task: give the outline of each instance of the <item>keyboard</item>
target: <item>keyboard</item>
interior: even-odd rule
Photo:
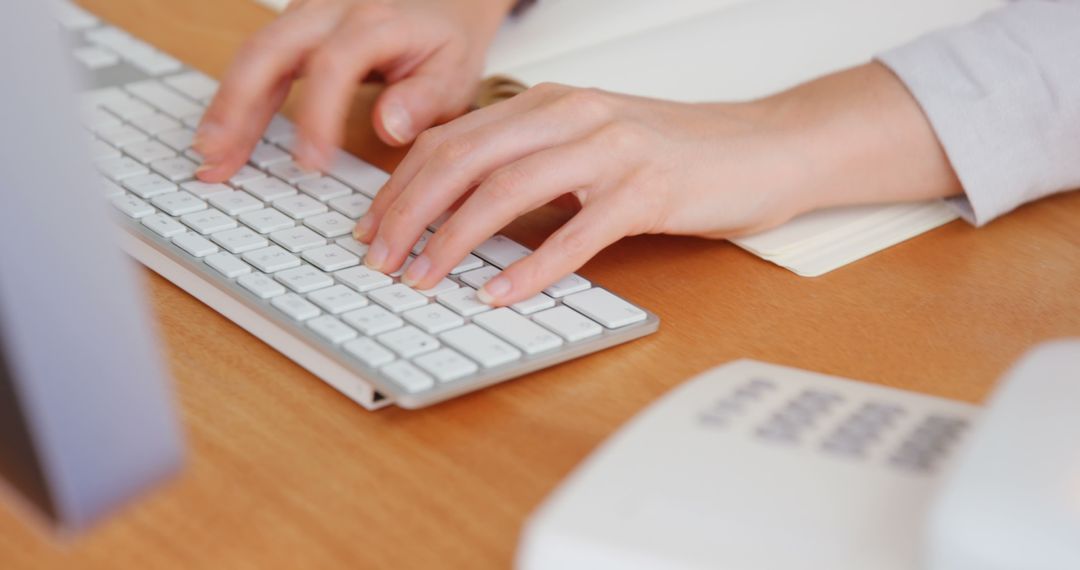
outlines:
[[[201,158],[190,146],[201,115],[217,89],[216,81],[147,43],[69,3],[58,2],[54,13],[87,89],[80,94],[81,118],[88,132],[90,155],[102,177],[100,188],[114,207],[123,247],[128,254],[272,346],[362,406],[372,410],[390,404],[416,409],[635,339],[658,330],[658,317],[577,274],[568,275],[535,297],[509,307],[493,308],[478,301],[475,290],[531,250],[502,235],[492,237],[459,263],[447,278],[430,290],[415,290],[400,282],[401,271],[386,275],[363,266],[366,246],[350,237],[355,221],[364,214],[389,174],[341,150],[326,173],[301,169],[290,153],[296,129],[285,117],[275,116],[247,164],[224,184],[206,184],[193,178]],[[412,249],[415,256],[439,225],[436,221]]]

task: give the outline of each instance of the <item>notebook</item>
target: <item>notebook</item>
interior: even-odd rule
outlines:
[[[486,70],[489,79],[483,84],[478,101],[486,105],[541,82],[549,81],[680,101],[740,101],[768,95],[825,74],[870,60],[875,54],[911,40],[931,30],[961,24],[1005,3],[999,0],[665,0],[539,0],[519,16],[508,20],[493,42]],[[755,235],[730,240],[743,249],[803,276],[819,276],[956,219],[957,213],[942,200],[926,202],[837,208],[804,215],[780,227]],[[288,0],[258,0],[283,6]]]

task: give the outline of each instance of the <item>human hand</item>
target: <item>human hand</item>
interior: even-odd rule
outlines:
[[[300,164],[317,169],[327,167],[333,149],[342,143],[345,118],[357,83],[376,76],[389,84],[376,103],[373,123],[382,141],[397,146],[411,142],[419,132],[441,120],[458,115],[467,108],[483,66],[485,52],[501,20],[509,10],[512,0],[294,0],[283,15],[250,39],[236,57],[199,127],[194,148],[205,157],[198,175],[204,181],[218,182],[228,178],[245,163],[271,118],[283,102],[295,78],[304,77],[304,90],[296,113],[299,135],[294,152]]]
[[[529,298],[582,265],[597,252],[622,237],[646,232],[729,238],[770,228],[810,209],[848,203],[920,199],[958,192],[958,184],[927,122],[901,83],[879,64],[869,64],[761,101],[741,104],[683,104],[554,85],[540,85],[515,98],[424,132],[380,192],[366,216],[359,221],[354,236],[371,245],[364,263],[381,272],[397,271],[426,227],[445,212],[455,209],[408,268],[402,280],[419,289],[431,288],[471,250],[515,218],[562,196],[574,196],[582,209],[532,254],[508,267],[477,293],[483,302],[504,306]]]

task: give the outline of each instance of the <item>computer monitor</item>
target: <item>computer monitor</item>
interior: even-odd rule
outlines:
[[[14,492],[0,493],[5,503],[19,496],[62,529],[79,530],[178,469],[182,456],[182,440],[143,295],[132,263],[114,246],[100,182],[83,153],[88,136],[77,127],[74,87],[55,26],[45,12],[47,3],[36,0],[5,0],[0,3],[0,387],[0,476]]]

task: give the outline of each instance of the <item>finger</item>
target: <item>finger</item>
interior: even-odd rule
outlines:
[[[252,37],[233,62],[212,102],[205,113],[197,134],[195,147],[210,165],[236,159],[234,154],[242,154],[242,142],[249,130],[264,130],[266,125],[257,123],[268,100],[283,79],[291,77],[310,48],[333,29],[340,7],[319,7],[286,14]]]
[[[368,263],[374,269],[385,272],[395,270],[404,260],[409,250],[429,223],[445,210],[463,193],[485,179],[497,169],[531,154],[580,137],[597,128],[598,118],[578,113],[577,109],[557,103],[545,105],[499,122],[491,123],[443,143],[385,212],[368,212],[366,217],[377,229],[368,257]]]
[[[578,269],[599,252],[620,238],[628,235],[635,226],[634,221],[639,214],[637,207],[631,201],[608,197],[588,204],[575,216],[551,236],[532,254],[513,264],[501,273],[490,280],[476,294],[482,302],[497,306],[505,306],[530,298],[555,282]]]
[[[400,56],[409,35],[401,26],[387,20],[386,12],[363,9],[355,9],[319,48],[313,52],[305,64],[305,84],[296,115],[300,137],[295,151],[297,159],[304,166],[314,169],[326,169],[335,148],[343,141],[345,120],[357,86],[372,70]]]
[[[260,141],[271,118],[275,115],[287,96],[292,83],[291,78],[284,78],[274,89],[269,98],[261,104],[258,109],[253,110],[256,118],[248,125],[242,127],[242,132],[238,133],[238,141],[235,148],[235,152],[230,152],[213,160],[204,158],[203,164],[197,169],[196,174],[199,179],[205,182],[216,183],[227,180],[246,163],[256,144]]]
[[[416,142],[395,170],[383,188],[379,190],[369,211],[373,215],[361,217],[354,232],[355,238],[366,243],[371,243],[376,229],[374,220],[381,217],[397,197],[443,142],[456,134],[468,132],[482,126],[502,120],[541,106],[551,91],[534,89],[526,93],[489,107],[472,112],[447,124],[424,131],[417,137]]]
[[[459,115],[467,109],[471,89],[463,82],[464,71],[452,68],[440,69],[433,65],[426,65],[418,73],[391,85],[380,95],[374,110],[376,132],[384,143],[393,146],[401,146],[412,142],[420,132],[430,127],[441,119]]]
[[[480,185],[469,199],[464,202],[440,227],[428,241],[422,254],[411,263],[403,279],[408,284],[420,289],[432,288],[471,251],[514,219],[565,194],[594,187],[603,180],[615,177],[615,165],[608,153],[599,153],[596,139],[590,138],[538,152],[497,170]]]

